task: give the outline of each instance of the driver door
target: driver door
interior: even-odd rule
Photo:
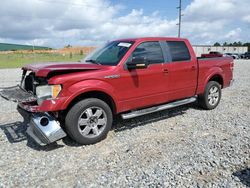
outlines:
[[[126,63],[123,70],[121,70],[121,76],[119,80],[120,85],[118,86],[117,90],[119,97],[120,104],[123,111],[145,107],[155,105],[167,101],[166,87],[164,83],[162,83],[164,80],[164,74],[163,67],[164,59],[162,49],[159,42],[153,41],[147,41],[149,42],[144,42],[138,45],[127,60],[127,63],[131,61],[134,58],[141,59],[145,59],[149,65],[145,68],[141,69],[134,68],[136,69],[127,70]]]

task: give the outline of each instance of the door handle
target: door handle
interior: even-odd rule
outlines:
[[[163,71],[166,75],[167,74],[169,73],[168,69],[163,69]]]
[[[196,70],[196,66],[192,66],[191,69],[192,70]]]

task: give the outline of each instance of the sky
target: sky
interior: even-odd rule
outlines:
[[[95,46],[114,39],[123,38],[154,36],[161,36],[176,37],[178,30],[178,11],[176,8],[180,0],[1,0],[0,15],[0,42],[47,46],[55,48],[60,48],[69,44],[75,46]],[[250,4],[250,0],[182,0],[182,11],[183,11],[181,36],[189,39],[192,44],[208,44],[239,41],[246,42],[250,42],[250,13],[249,8]]]

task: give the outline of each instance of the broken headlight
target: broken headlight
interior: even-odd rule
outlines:
[[[38,99],[38,104],[41,104],[42,101],[46,99],[52,99],[56,98],[59,94],[62,88],[61,89],[61,85],[45,85],[43,86],[37,86],[36,89],[36,95]]]

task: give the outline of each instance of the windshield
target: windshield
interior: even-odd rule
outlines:
[[[83,59],[83,62],[88,62],[96,64],[105,65],[116,66],[122,58],[126,53],[131,46],[132,46],[133,42],[130,42],[114,41],[109,43],[95,50],[90,54]]]

